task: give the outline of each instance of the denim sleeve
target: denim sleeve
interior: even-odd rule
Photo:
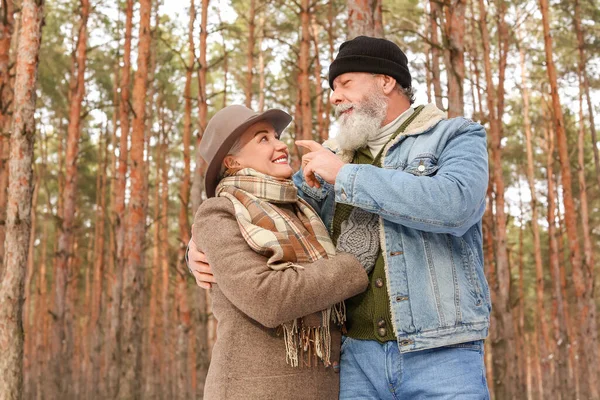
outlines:
[[[469,228],[481,220],[485,209],[485,201],[488,182],[488,164],[485,129],[480,125],[472,122],[467,122],[448,140],[438,159],[438,170],[434,176],[416,176],[403,171],[386,169],[368,165],[346,165],[340,170],[335,183],[335,202],[350,204],[377,214],[389,221],[414,229],[436,233],[446,233],[458,236],[464,235]]]
[[[333,189],[333,185],[326,182],[319,177],[317,177],[322,187],[318,188],[314,188],[309,186],[306,182],[303,175],[302,170],[300,170],[294,174],[292,178],[294,183],[298,190],[298,196],[307,201],[320,216],[322,220],[324,218],[321,214],[324,202],[328,195]]]

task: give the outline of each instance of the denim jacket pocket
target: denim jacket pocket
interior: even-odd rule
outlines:
[[[475,256],[472,250],[468,244],[464,239],[460,238],[460,241],[462,249],[462,257],[466,275],[471,287],[472,291],[476,297],[477,300],[476,305],[478,306],[482,305],[483,301],[483,294],[481,286],[479,282],[479,276],[478,276],[475,263],[476,263]]]
[[[433,155],[429,154],[423,154],[416,157],[408,164],[404,170],[406,172],[416,176],[431,176],[435,174],[439,168],[437,163],[437,159]]]

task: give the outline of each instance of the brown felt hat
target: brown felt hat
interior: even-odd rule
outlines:
[[[245,132],[247,128],[256,123],[262,121],[266,121],[272,124],[276,132],[279,134],[288,126],[293,118],[287,113],[278,109],[271,109],[262,113],[258,113],[242,105],[232,105],[224,108],[217,112],[210,120],[203,135],[199,150],[202,157],[208,165],[205,176],[205,190],[208,198],[215,196],[215,189],[219,182],[219,174],[223,160],[239,137]]]

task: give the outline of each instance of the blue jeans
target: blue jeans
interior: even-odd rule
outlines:
[[[445,399],[475,400],[490,399],[486,380],[483,353],[483,341],[478,341],[438,348],[400,354],[396,340],[382,344],[373,340],[360,340],[343,337],[340,370],[340,400],[361,399],[388,399],[392,400]]]

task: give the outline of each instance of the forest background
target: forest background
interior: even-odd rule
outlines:
[[[208,292],[197,288],[183,261],[190,234],[190,220],[203,198],[203,164],[196,151],[209,117],[227,104],[244,104],[256,110],[277,107],[291,112],[295,121],[284,134],[297,168],[300,152],[292,143],[296,138],[324,140],[336,132],[326,79],[328,66],[343,41],[361,34],[393,39],[408,55],[418,103],[434,102],[451,116],[464,115],[487,126],[491,175],[484,220],[485,266],[494,305],[490,336],[486,343],[486,374],[494,399],[600,399],[598,323],[598,252],[600,245],[600,164],[595,119],[600,103],[600,8],[597,0],[282,0],[3,0],[0,5],[0,353],[0,399],[108,398],[133,399],[200,398],[216,332]]]

